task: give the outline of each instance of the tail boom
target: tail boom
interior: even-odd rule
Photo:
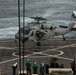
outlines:
[[[75,24],[76,23],[70,23],[67,29],[67,32],[70,32],[73,27]]]

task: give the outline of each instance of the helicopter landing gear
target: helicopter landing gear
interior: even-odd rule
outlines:
[[[37,46],[41,46],[41,43],[39,42],[37,42]]]
[[[65,41],[65,37],[63,36],[62,36],[64,41]]]

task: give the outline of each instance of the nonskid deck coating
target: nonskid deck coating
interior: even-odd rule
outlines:
[[[36,61],[39,66],[42,62],[47,63],[49,64],[50,62],[51,57],[57,57],[59,60],[58,61],[60,64],[63,63],[65,67],[70,67],[70,63],[73,61],[74,55],[76,52],[76,39],[66,39],[66,41],[64,41],[61,39],[52,39],[54,40],[50,40],[40,42],[43,44],[39,47],[37,47],[35,43],[31,42],[26,42],[25,45],[25,62],[28,57],[31,61],[33,66],[33,62],[34,62]],[[12,64],[15,64],[13,63],[18,62],[19,59],[18,56],[18,49],[19,51],[18,46],[18,42],[15,42],[14,39],[9,39],[11,40],[1,40],[0,45],[0,64],[2,68],[2,75],[8,75],[9,72],[9,75],[12,75]],[[13,53],[16,53],[17,53],[17,54],[15,54],[16,56],[13,55]],[[58,55],[59,54],[61,55]]]

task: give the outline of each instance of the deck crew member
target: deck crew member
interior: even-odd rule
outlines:
[[[27,75],[31,75],[31,63],[29,59],[27,59],[26,62],[27,71]]]
[[[33,74],[38,74],[38,64],[37,66],[36,62],[34,62],[33,69]]]

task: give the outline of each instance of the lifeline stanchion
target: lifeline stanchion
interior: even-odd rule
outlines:
[[[23,75],[24,73],[24,46],[25,42],[24,38],[24,34],[25,22],[25,0],[23,0],[23,43],[22,41],[23,45]]]
[[[1,64],[0,67],[0,75],[2,75],[1,70],[2,72],[1,68]]]
[[[75,66],[74,64],[75,68],[75,74],[76,72],[76,52],[75,55]]]
[[[20,0],[18,0],[18,19],[19,31],[19,65],[20,75],[21,75],[21,49],[20,36]]]

